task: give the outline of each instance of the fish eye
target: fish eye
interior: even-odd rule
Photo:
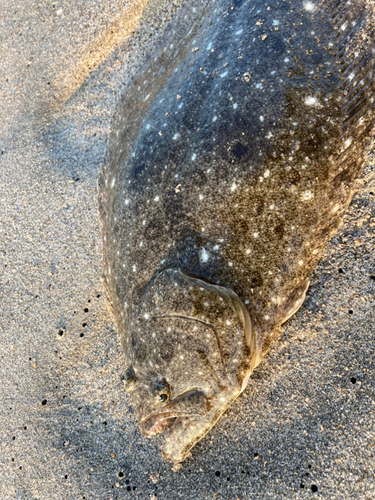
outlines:
[[[155,399],[154,399],[157,404],[163,404],[165,403],[169,400],[171,392],[171,389],[167,381],[163,378],[155,381],[151,388],[152,393]]]
[[[168,401],[169,397],[169,395],[164,393],[160,394],[159,395],[158,403],[164,403]]]

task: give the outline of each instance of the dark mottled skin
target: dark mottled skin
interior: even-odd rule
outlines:
[[[374,22],[363,1],[349,8],[343,3],[322,4],[279,1],[237,1],[230,5],[225,2],[190,2],[182,7],[178,22],[166,37],[164,46],[149,61],[125,94],[110,143],[108,159],[100,180],[100,206],[104,231],[105,271],[109,298],[126,355],[127,369],[124,382],[131,395],[143,433],[153,435],[169,425],[162,455],[175,462],[181,462],[245,387],[250,374],[259,362],[282,325],[302,304],[308,284],[308,277],[348,206],[362,167],[373,122],[373,80],[361,65],[373,43],[367,35]],[[353,20],[360,23],[351,30]]]

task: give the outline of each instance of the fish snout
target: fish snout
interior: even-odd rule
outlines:
[[[178,417],[172,426],[168,430],[162,449],[162,457],[174,463],[179,463],[185,460],[190,454],[190,449],[200,440],[205,436],[232,402],[237,398],[241,391],[237,388],[234,391],[233,389],[222,393],[220,396],[212,398],[208,403],[204,412],[199,415],[193,415],[187,418],[183,417]]]

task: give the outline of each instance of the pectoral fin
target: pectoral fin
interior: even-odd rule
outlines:
[[[308,279],[302,283],[293,293],[285,305],[284,308],[281,324],[285,323],[288,319],[296,313],[304,302],[310,282]]]

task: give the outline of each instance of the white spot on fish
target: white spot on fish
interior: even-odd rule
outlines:
[[[215,122],[217,120],[217,116],[214,116],[212,121]]]
[[[317,106],[319,103],[316,97],[310,96],[308,96],[305,100],[305,104],[309,106]]]
[[[125,205],[128,205],[129,203],[129,199],[126,199],[125,201]]]
[[[176,140],[180,135],[181,134],[177,133],[175,135],[174,133],[173,140]]]
[[[136,265],[133,265],[132,269],[134,273],[135,271],[136,273]]]
[[[147,130],[149,130],[151,126],[150,124],[147,124],[146,127]]]
[[[227,70],[226,72],[223,73],[219,76],[222,78],[226,77],[228,74]]]
[[[243,33],[243,29],[239,29],[241,30],[236,31],[235,34],[236,35],[241,35]]]
[[[302,266],[304,263],[303,259],[302,261],[301,259],[298,263],[299,266]]]
[[[236,190],[237,188],[237,186],[234,181],[233,183],[230,189],[231,189],[232,192]]]
[[[301,198],[302,201],[307,201],[311,200],[314,196],[312,192],[310,191],[306,191],[302,193],[300,198]]]
[[[304,2],[303,6],[305,10],[311,12],[315,10],[316,8],[315,4],[309,1],[305,2]]]
[[[341,26],[340,30],[343,31],[347,28],[348,22],[346,22]]]
[[[197,155],[194,153],[191,158],[192,161],[195,161]]]
[[[269,177],[270,173],[270,170],[267,169],[264,173],[265,174],[263,174],[265,178]]]
[[[245,252],[248,256],[251,252],[251,250],[250,249],[246,249],[246,252]]]
[[[200,261],[203,263],[207,262],[209,259],[209,254],[206,250],[206,249],[203,248],[200,252]]]
[[[238,108],[238,104],[236,103],[233,104],[233,109],[237,109]]]
[[[259,119],[262,123],[264,121],[264,117],[262,116],[260,116]]]
[[[145,313],[144,316],[145,319],[148,319],[149,318],[149,314]]]
[[[116,180],[117,179],[113,178],[111,183],[111,187],[113,188],[115,184]]]
[[[254,234],[253,232],[253,237],[256,238],[259,236],[259,233],[255,232]]]
[[[289,62],[289,58],[285,58],[284,61],[285,63]]]
[[[154,199],[154,201],[157,201],[155,202],[159,201],[160,197],[159,199],[159,196],[156,196]]]
[[[278,26],[279,25],[279,21],[278,20],[274,20],[273,22],[273,26]]]
[[[205,199],[204,198],[204,197],[201,193],[199,196],[200,201],[201,200]]]

